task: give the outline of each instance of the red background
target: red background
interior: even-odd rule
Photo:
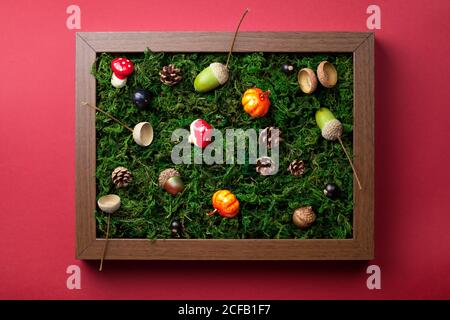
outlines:
[[[353,0],[331,1],[160,1],[48,1],[2,0],[0,6],[0,44],[1,48],[0,105],[0,298],[83,299],[124,298],[155,299],[293,299],[322,298],[345,299],[415,298],[450,298],[450,147],[449,70],[450,0],[408,1],[361,1]],[[98,273],[98,262],[87,263],[75,260],[74,159],[75,127],[74,107],[75,77],[75,30],[66,29],[66,7],[75,3],[81,7],[81,31],[232,31],[243,9],[248,6],[251,10],[242,26],[242,31],[366,31],[366,9],[371,3],[381,6],[381,30],[376,30],[376,258],[370,262],[107,262],[103,273]],[[67,290],[65,269],[72,264],[80,265],[82,271],[81,290]],[[382,290],[368,290],[366,268],[370,263],[381,266]]]

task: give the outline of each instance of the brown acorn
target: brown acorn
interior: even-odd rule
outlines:
[[[300,228],[306,228],[310,226],[314,223],[316,219],[316,215],[313,210],[311,206],[307,206],[296,209],[294,212],[292,218],[295,225]]]
[[[161,172],[159,176],[158,181],[160,187],[168,192],[173,195],[175,195],[184,190],[184,184],[180,176],[180,174],[176,169],[170,168]]]

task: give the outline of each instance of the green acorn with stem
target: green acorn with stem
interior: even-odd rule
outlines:
[[[242,15],[234,35],[227,59],[226,64],[224,64],[217,62],[212,63],[198,74],[194,81],[194,87],[195,91],[200,92],[207,92],[213,90],[221,85],[225,84],[229,78],[229,71],[228,67],[230,59],[234,46],[237,35],[241,24],[249,9],[247,8]]]
[[[358,175],[352,161],[341,139],[343,131],[343,127],[341,122],[337,119],[335,117],[331,111],[327,108],[322,107],[316,112],[315,116],[316,122],[321,131],[322,136],[327,140],[332,141],[338,140],[341,145],[353,171],[360,190],[362,189],[361,183],[359,179]]]

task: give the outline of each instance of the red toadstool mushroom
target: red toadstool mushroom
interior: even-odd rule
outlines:
[[[116,58],[112,60],[111,64],[111,68],[113,72],[111,80],[111,83],[114,87],[119,88],[125,86],[127,79],[128,76],[132,74],[134,67],[133,62],[128,59],[121,57],[120,58]]]
[[[210,144],[212,139],[212,135],[214,128],[204,120],[200,119],[196,119],[198,120],[193,121],[190,126],[190,131],[189,142],[194,144],[195,145],[200,148],[203,148]]]

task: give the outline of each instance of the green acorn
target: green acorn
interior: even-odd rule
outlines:
[[[341,137],[343,132],[343,128],[341,123],[333,114],[329,109],[325,108],[319,108],[315,115],[317,125],[318,125],[321,130],[322,136],[327,140],[333,141]]]
[[[226,64],[224,64],[217,62],[212,63],[198,74],[194,81],[194,87],[195,91],[200,92],[207,92],[213,90],[218,87],[224,84],[228,81],[229,77],[229,69],[228,67],[231,55],[239,28],[246,14],[248,13],[249,9],[246,9],[242,15],[236,30],[234,36],[228,55]]]
[[[194,87],[197,92],[206,92],[210,91],[227,82],[229,77],[229,71],[227,66],[223,64],[218,62],[214,62],[209,66],[199,73],[195,79],[194,83]]]
[[[343,133],[343,127],[341,123],[333,114],[328,108],[319,108],[315,115],[316,122],[321,131],[322,136],[327,140],[333,141],[337,139],[340,143],[349,162],[353,171],[360,190],[362,189],[362,187],[358,175],[351,159],[345,147],[344,146],[341,138]]]

